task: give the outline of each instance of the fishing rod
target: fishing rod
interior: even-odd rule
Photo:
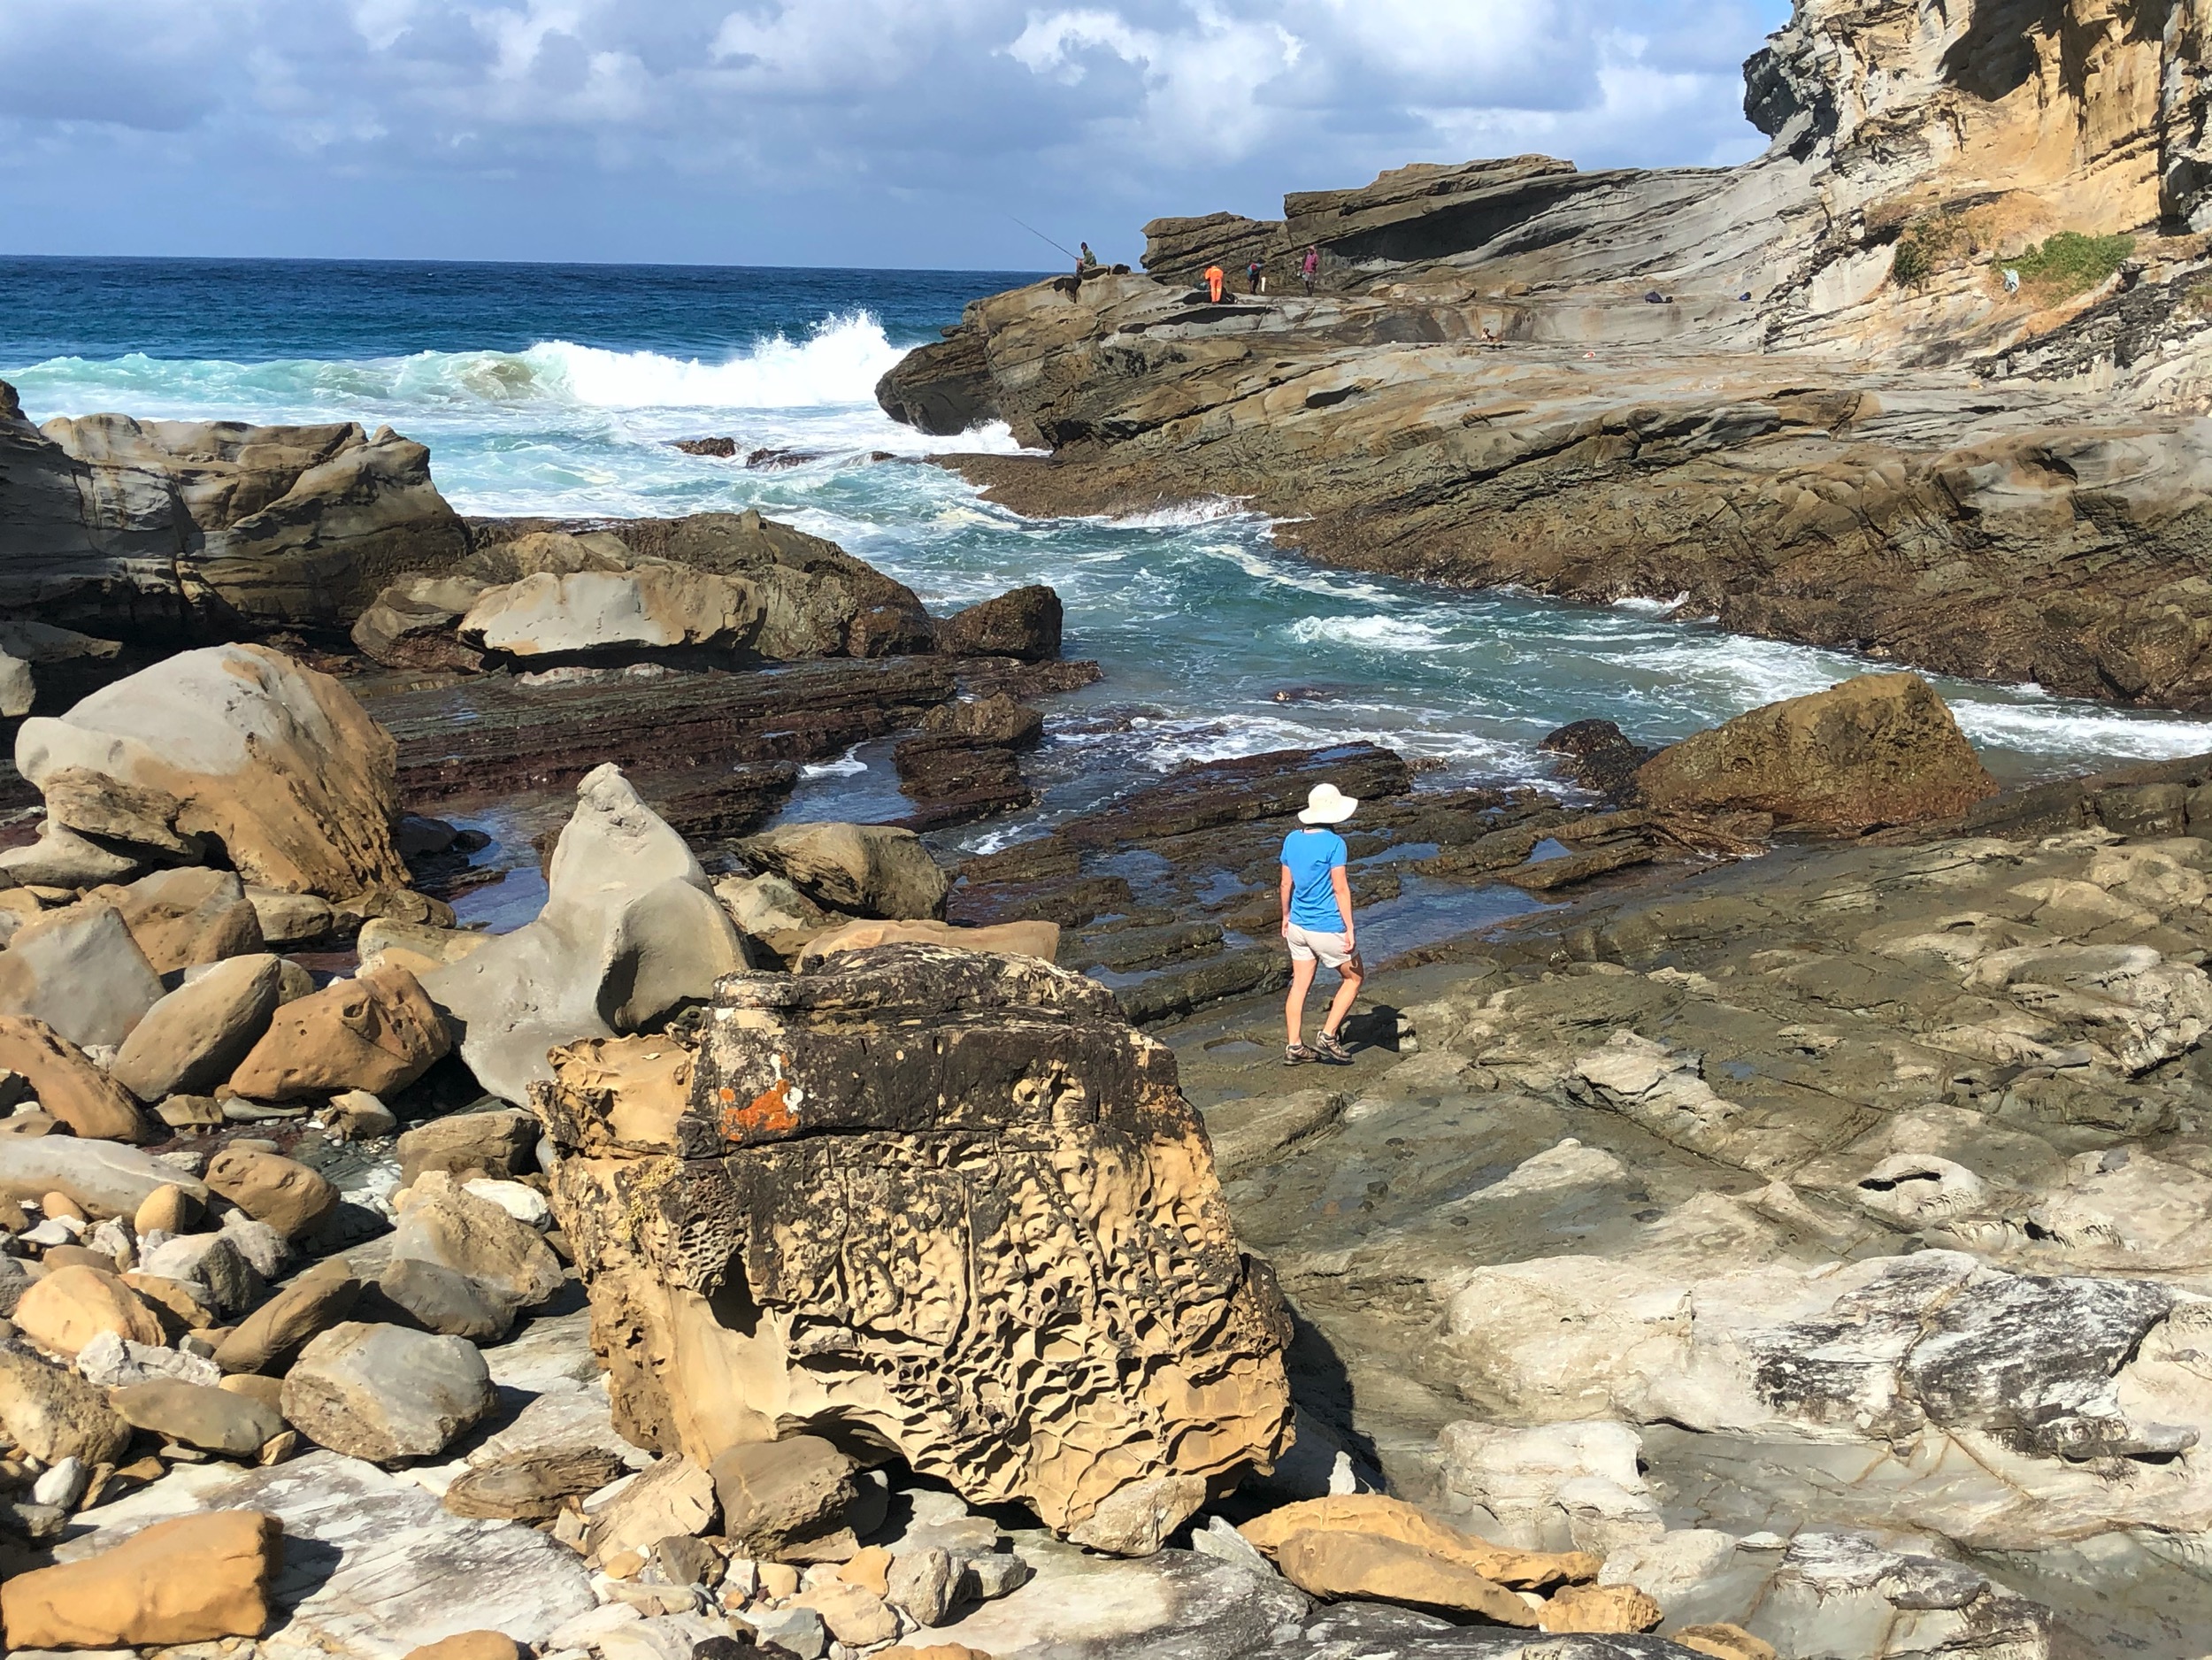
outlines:
[[[1053,247],[1071,259],[1078,259],[1078,256],[1042,233],[1008,212],[1007,217],[1018,226]]]

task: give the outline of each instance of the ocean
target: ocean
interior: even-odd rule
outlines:
[[[894,424],[873,404],[872,386],[907,349],[936,337],[970,299],[1031,280],[1036,273],[626,266],[41,258],[0,260],[0,367],[34,419],[107,410],[153,417],[385,423],[429,445],[438,485],[463,513],[634,516],[751,508],[831,539],[910,583],[933,609],[948,610],[1033,580],[1051,583],[1067,604],[1067,652],[1102,662],[1103,683],[1048,704],[1048,743],[1029,765],[1046,792],[1037,810],[957,833],[960,846],[988,849],[1188,761],[1368,738],[1432,763],[1440,780],[1548,782],[1537,741],[1567,721],[1602,716],[1641,742],[1660,742],[1878,665],[1843,655],[1732,635],[1654,604],[1571,607],[1509,592],[1468,594],[1324,568],[1272,545],[1267,522],[1224,500],[1122,519],[1023,519],[925,458],[944,450],[1015,448],[1003,428],[935,441]],[[1937,681],[1993,769],[2009,780],[2212,749],[2212,723],[2048,697],[2035,688]],[[891,817],[904,810],[884,749],[813,768],[792,815]],[[684,455],[667,441],[708,434],[786,455],[772,468]]]

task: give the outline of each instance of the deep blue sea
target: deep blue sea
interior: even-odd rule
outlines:
[[[438,484],[463,512],[641,515],[751,506],[839,542],[948,609],[1028,581],[1051,582],[1068,603],[1070,652],[1102,660],[1105,683],[1052,704],[1048,744],[1034,765],[1049,787],[1045,805],[1017,825],[974,826],[967,844],[987,845],[1187,760],[1363,736],[1440,763],[1446,778],[1543,779],[1535,742],[1565,721],[1601,715],[1645,742],[1671,740],[1767,701],[1819,688],[1868,666],[1840,655],[1732,636],[1655,605],[1567,607],[1511,594],[1470,595],[1327,570],[1274,548],[1265,521],[1221,500],[1123,519],[1027,520],[983,501],[952,473],[916,462],[935,450],[1013,447],[1003,429],[933,441],[892,424],[873,404],[872,384],[905,351],[956,320],[965,302],[1036,274],[578,265],[0,258],[0,367],[35,419],[104,410],[160,417],[386,423],[429,444]],[[2212,749],[2212,724],[2048,698],[2035,689],[1941,681],[1963,726],[1997,772],[2012,778]],[[900,811],[885,757],[864,751],[820,772],[798,811]],[[666,441],[709,434],[810,457],[772,471],[680,454]]]

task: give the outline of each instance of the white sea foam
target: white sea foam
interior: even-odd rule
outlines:
[[[1239,518],[1260,519],[1236,498],[1214,496],[1202,498],[1136,513],[1105,517],[1099,521],[1123,529],[1184,529]]]
[[[867,772],[867,765],[857,757],[857,745],[833,761],[802,765],[799,773],[803,779],[812,779],[828,776],[852,776]]]
[[[1443,629],[1410,619],[1371,615],[1357,617],[1308,617],[1291,625],[1287,632],[1292,640],[1302,644],[1336,643],[1376,649],[1416,650],[1436,648],[1448,643]]]
[[[1689,595],[1686,589],[1670,600],[1640,596],[1624,596],[1610,602],[1613,609],[1643,615],[1667,616],[1680,609],[1688,600]]]
[[[2212,722],[2127,714],[2056,701],[1985,702],[1954,698],[1952,707],[1958,724],[1970,739],[1982,744],[2047,754],[2094,754],[2116,757],[2160,759],[2212,751]]]
[[[682,359],[650,351],[612,351],[557,340],[534,346],[521,356],[541,384],[587,405],[608,409],[797,409],[872,403],[875,382],[903,357],[904,350],[890,342],[875,318],[863,311],[825,319],[802,342],[774,335],[720,363]]]

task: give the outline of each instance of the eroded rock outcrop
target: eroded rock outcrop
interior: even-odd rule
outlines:
[[[640,1030],[687,1001],[704,1000],[719,977],[747,965],[742,941],[713,895],[697,859],[677,834],[639,799],[618,769],[606,765],[578,785],[579,806],[557,842],[548,867],[548,901],[534,921],[422,978],[422,990],[461,1025],[460,1053],[486,1088],[510,1100],[522,1101],[532,1083],[552,1076],[546,1054],[556,1045]]]
[[[1935,10],[1856,0],[1801,0],[1791,23],[1747,67],[1749,113],[1776,142],[1737,168],[1582,173],[1546,157],[1400,168],[1354,189],[1293,194],[1265,249],[1271,292],[1215,307],[1187,289],[1194,262],[1246,257],[1261,223],[1225,216],[1154,224],[1158,277],[1062,278],[971,304],[957,334],[902,362],[879,389],[886,409],[942,432],[949,412],[987,411],[1052,457],[960,457],[961,470],[1025,512],[1118,512],[1196,496],[1237,497],[1282,519],[1281,539],[1333,563],[1471,586],[1517,585],[1585,601],[1660,598],[1739,631],[1862,650],[1911,665],[2080,695],[2198,709],[2212,703],[2212,607],[2200,592],[2212,365],[2200,304],[2207,251],[2183,230],[2204,219],[2205,35],[2194,4],[1981,1]],[[2061,280],[2025,256],[2064,234],[2135,234]],[[1307,297],[1290,268],[1308,243],[1323,250],[1323,293]]]
[[[256,886],[342,900],[407,887],[409,877],[391,836],[397,807],[394,742],[338,682],[261,646],[236,645],[188,650],[96,693],[60,717],[27,719],[17,737],[16,765],[45,795],[50,818],[87,837],[170,864],[227,863]]]
[[[1656,808],[1754,811],[1770,814],[1782,823],[1855,828],[1955,818],[1999,790],[1942,702],[1916,675],[1861,675],[1823,692],[1757,709],[1662,751],[1636,770],[1633,785],[1640,798]]]
[[[56,419],[39,429],[22,419],[13,388],[0,385],[0,544],[6,555],[0,608],[100,634],[127,628],[136,637],[284,625],[342,628],[377,591],[403,573],[446,565],[465,552],[466,532],[430,478],[427,450],[385,428],[368,434],[357,424],[259,427],[234,422],[142,421],[117,414]]]
[[[533,1101],[559,1149],[554,1205],[593,1295],[595,1341],[612,1371],[618,1422],[632,1438],[710,1465],[726,1448],[831,1423],[857,1428],[977,1502],[1026,1502],[1056,1532],[1110,1550],[1148,1551],[1207,1496],[1282,1450],[1290,1416],[1281,1360],[1288,1327],[1266,1270],[1238,1251],[1196,1121],[1180,1097],[1167,1051],[1128,1028],[1102,987],[1039,962],[906,944],[841,956],[806,975],[730,978],[693,1042],[669,1036],[572,1045]]]

